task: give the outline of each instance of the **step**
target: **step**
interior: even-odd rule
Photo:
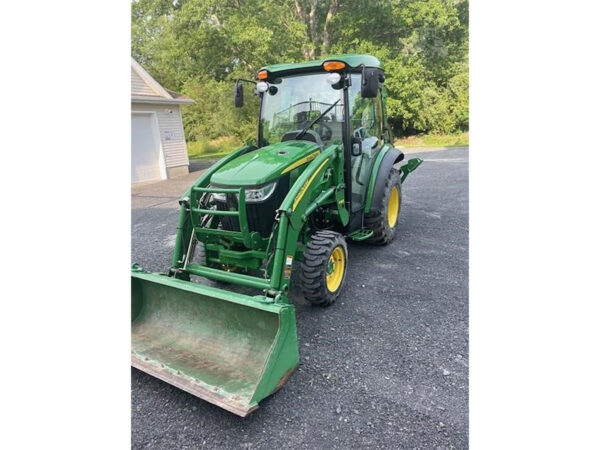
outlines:
[[[363,228],[350,233],[347,237],[348,237],[354,241],[360,242],[365,240],[373,236],[373,231],[369,229]]]

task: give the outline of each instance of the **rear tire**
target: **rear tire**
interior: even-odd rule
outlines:
[[[387,245],[394,239],[399,221],[398,220],[401,208],[402,196],[400,174],[398,170],[392,169],[389,173],[385,184],[383,196],[379,205],[372,205],[371,212],[365,216],[365,226],[373,231],[373,235],[367,242],[377,245]]]
[[[334,303],[339,295],[344,285],[347,268],[348,255],[346,242],[343,236],[339,233],[327,230],[322,230],[315,233],[306,247],[304,254],[304,260],[300,267],[299,283],[306,300],[314,305],[328,306]]]

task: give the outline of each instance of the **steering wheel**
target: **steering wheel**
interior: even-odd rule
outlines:
[[[333,133],[331,128],[325,123],[320,121],[317,128],[317,132],[320,138],[324,141],[329,141],[331,138]]]
[[[300,139],[316,143],[319,147],[323,148],[323,143],[318,133],[311,129],[310,129],[305,132],[305,135]],[[285,133],[281,140],[281,142],[292,140],[296,140],[296,136],[303,130],[298,129]]]

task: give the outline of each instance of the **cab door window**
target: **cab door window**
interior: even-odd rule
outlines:
[[[383,116],[381,92],[374,98],[363,98],[360,92],[361,74],[352,74],[352,84],[349,89],[350,123],[351,133],[355,140],[360,139],[362,150],[362,154],[358,156],[352,156],[352,210],[357,211],[363,207],[370,175],[376,157],[383,144]]]

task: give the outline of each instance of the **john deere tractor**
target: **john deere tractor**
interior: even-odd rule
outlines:
[[[235,86],[235,106],[243,106],[243,84],[250,82],[261,103],[257,139],[226,156],[200,175],[180,200],[180,213],[172,264],[166,274],[147,273],[134,263],[132,270],[132,365],[154,376],[243,417],[258,407],[258,403],[281,387],[299,364],[295,309],[288,299],[292,277],[309,303],[329,307],[342,294],[349,263],[347,241],[363,241],[378,245],[389,244],[396,236],[402,199],[402,182],[422,161],[416,157],[403,164],[404,154],[392,145],[392,135],[387,124],[385,76],[379,60],[370,55],[339,55],[317,61],[266,66],[258,71],[255,80],[237,80]],[[208,284],[198,283],[197,277],[214,281]]]

